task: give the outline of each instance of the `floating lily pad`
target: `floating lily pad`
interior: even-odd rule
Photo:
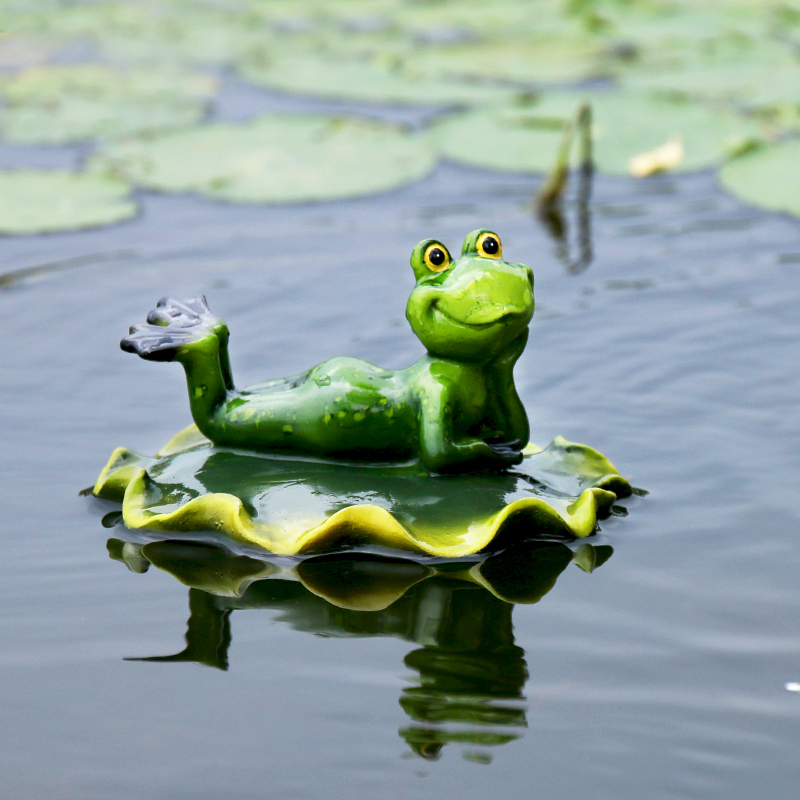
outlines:
[[[16,170],[0,172],[0,234],[27,234],[80,229],[119,222],[136,214],[138,205],[130,198],[130,184],[113,178],[80,174],[65,171]]]
[[[242,60],[238,68],[241,75],[247,80],[266,87],[315,96],[398,103],[449,104],[495,100],[504,94],[503,90],[488,85],[456,80],[445,80],[424,72],[412,62],[392,56],[367,58],[344,57],[316,52],[301,53],[272,52],[254,54]]]
[[[93,42],[110,60],[161,63],[199,63],[222,64],[232,60],[251,44],[262,43],[268,32],[241,9],[226,7],[214,8],[209,4],[185,2],[156,2],[152,0],[137,0],[137,2],[100,2],[63,4],[39,13],[37,27],[55,37],[78,37]]]
[[[422,47],[413,59],[413,67],[428,76],[450,79],[493,80],[512,81],[519,84],[534,85],[571,82],[599,75],[608,71],[603,62],[603,47],[582,37],[573,39],[557,38],[535,38],[519,41],[499,41],[468,43],[443,47]]]
[[[264,41],[272,38],[271,32],[264,26],[251,22],[230,11],[204,9],[195,7],[188,11],[173,10],[171,15],[158,14],[146,16],[139,27],[133,31],[126,27],[97,30],[96,36],[102,49],[110,58],[144,62],[168,62],[221,65],[235,62],[244,52],[253,47],[263,46]]]
[[[797,178],[800,161],[800,141],[791,140],[768,147],[761,148],[733,160],[726,164],[720,173],[720,179],[723,185],[745,202],[767,209],[788,212],[800,217],[800,183]]]
[[[178,72],[170,70],[137,68],[128,70],[111,68],[100,64],[74,64],[70,65],[53,65],[28,69],[0,83],[4,99],[11,103],[38,102],[56,102],[65,94],[72,94],[90,99],[97,98],[103,99],[116,95],[123,95],[127,100],[143,99],[155,101],[170,102],[177,99],[206,100],[214,95],[218,87],[218,82],[208,76],[193,72]]]
[[[531,446],[522,465],[509,472],[439,476],[421,475],[419,465],[364,466],[244,453],[214,447],[191,426],[152,459],[122,448],[116,450],[95,485],[95,495],[122,503],[123,522],[130,528],[166,531],[214,531],[280,555],[308,554],[361,546],[380,546],[407,552],[452,557],[476,553],[489,547],[537,537],[583,538],[594,532],[598,519],[618,497],[630,494],[630,485],[600,453],[558,437],[545,451]]]
[[[673,101],[665,98],[630,92],[558,92],[544,95],[540,101],[526,106],[510,105],[479,109],[443,120],[437,127],[437,139],[444,155],[454,160],[478,166],[504,170],[544,173],[552,169],[565,126],[582,102],[591,103],[594,121],[592,129],[595,162],[600,170],[609,174],[626,174],[631,158],[679,137],[683,142],[686,158],[676,169],[683,171],[697,170],[720,162],[730,148],[736,148],[742,140],[760,137],[762,128],[761,123],[696,103]]]
[[[0,110],[0,131],[6,140],[24,143],[64,143],[100,137],[104,138],[187,125],[197,122],[205,113],[207,100],[216,92],[216,81],[205,76],[161,70],[119,70],[99,65],[84,65],[34,67],[0,83],[0,94],[6,103]]]
[[[210,197],[241,202],[291,202],[359,196],[388,189],[424,176],[435,164],[435,155],[426,137],[414,136],[391,124],[352,118],[311,115],[268,115],[243,125],[219,123],[187,130],[112,144],[92,162],[91,169],[119,174],[141,186],[171,192],[197,192]]]
[[[634,62],[619,75],[623,85],[634,89],[682,95],[695,99],[732,102],[748,106],[768,105],[781,102],[796,102],[800,89],[800,64],[795,53],[785,44],[767,40],[745,38],[743,42],[736,40],[728,46],[704,51],[702,42],[695,43],[694,49],[690,49],[691,42],[687,42],[686,50],[676,54],[672,62],[651,64]]]
[[[565,14],[563,0],[538,0],[533,6],[529,1],[489,0],[478,2],[472,2],[422,3],[405,3],[391,4],[388,12],[392,20],[418,39],[431,42],[442,41],[447,31],[461,31],[470,33],[476,39],[519,38],[529,36],[563,36],[571,33],[577,35],[583,34],[585,30],[581,23]]]

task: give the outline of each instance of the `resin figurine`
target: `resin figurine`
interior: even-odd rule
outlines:
[[[165,300],[120,344],[147,359],[181,362],[186,372],[194,422],[151,458],[121,447],[115,450],[93,489],[95,496],[122,503],[121,519],[130,529],[212,532],[284,557],[376,546],[423,556],[460,557],[536,537],[578,538],[591,535],[619,498],[631,495],[631,485],[600,452],[557,436],[545,450],[528,442],[528,420],[513,383],[513,367],[525,347],[534,307],[532,271],[526,266],[503,261],[500,238],[489,230],[478,230],[466,237],[461,258],[453,262],[444,244],[427,239],[416,246],[410,260],[418,281],[408,301],[407,317],[428,353],[407,369],[391,372],[355,358],[334,358],[294,378],[278,379],[238,391],[234,388],[228,358],[228,328],[211,314],[203,298],[184,302]]]
[[[513,384],[513,367],[524,349],[534,308],[533,273],[528,266],[504,261],[499,236],[488,230],[476,230],[465,238],[461,257],[454,262],[444,244],[430,239],[417,244],[410,258],[417,280],[407,305],[406,316],[428,353],[404,370],[389,371],[355,358],[341,357],[328,360],[301,375],[272,381],[239,392],[234,388],[229,363],[227,325],[210,312],[203,297],[185,302],[165,299],[121,343],[122,348],[149,360],[181,362],[186,372],[192,416],[199,430],[216,445],[265,452],[284,452],[361,461],[396,462],[419,457],[429,472],[470,470],[492,464],[502,467],[519,463],[529,435],[527,416]]]

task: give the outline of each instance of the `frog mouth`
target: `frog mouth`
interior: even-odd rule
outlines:
[[[483,323],[473,323],[458,319],[449,314],[440,307],[435,301],[431,308],[432,312],[444,318],[448,321],[456,325],[472,330],[479,331],[489,329],[499,324],[503,324],[515,318],[524,315],[520,312],[512,312],[506,311],[500,314],[493,320]]]

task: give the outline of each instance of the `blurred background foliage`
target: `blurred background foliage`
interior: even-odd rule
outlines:
[[[83,144],[86,149],[80,173],[9,169],[0,173],[0,233],[29,233],[111,223],[136,213],[135,188],[197,193],[236,202],[292,202],[350,197],[380,191],[422,177],[442,158],[485,168],[546,174],[551,170],[564,135],[582,102],[591,104],[595,168],[610,174],[719,168],[722,183],[749,203],[800,214],[797,135],[800,130],[800,0],[407,0],[131,0],[125,1],[5,0],[0,6],[0,137],[20,146]],[[360,103],[360,110],[269,114],[243,122],[215,121],[215,102],[230,75],[255,86],[292,95]],[[398,104],[431,107],[430,124],[415,129],[387,121],[381,110]]]

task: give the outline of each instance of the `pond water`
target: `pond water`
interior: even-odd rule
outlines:
[[[61,800],[368,797],[657,798],[796,798],[799,778],[800,693],[791,690],[800,679],[800,517],[798,513],[800,229],[797,221],[744,207],[717,188],[713,175],[595,180],[589,214],[593,261],[581,260],[574,202],[567,203],[567,246],[554,240],[529,208],[538,179],[442,165],[424,181],[374,198],[286,207],[237,206],[142,193],[143,215],[119,226],[79,233],[0,239],[1,408],[3,416],[0,699],[3,711],[0,760],[4,796]],[[183,375],[175,365],[145,363],[119,351],[118,338],[162,296],[202,293],[230,326],[233,371],[239,385],[299,372],[332,355],[356,355],[389,367],[404,367],[422,353],[403,316],[413,279],[407,258],[416,241],[432,235],[455,247],[477,226],[498,230],[508,258],[531,264],[536,276],[537,311],[515,376],[531,421],[533,441],[543,445],[558,434],[599,448],[648,496],[627,500],[628,517],[611,516],[594,539],[596,571],[579,570],[564,545],[550,544],[486,569],[502,583],[527,558],[543,592],[515,605],[441,568],[418,575],[410,565],[322,563],[302,573],[214,550],[153,543],[141,552],[107,514],[115,507],[80,495],[118,444],[151,454],[189,420]],[[390,584],[401,597],[380,611],[334,606],[338,576],[362,586]],[[3,162],[64,164],[82,155],[78,149],[4,150]],[[203,589],[259,572],[271,573],[238,596]],[[222,111],[235,118],[252,99],[233,87]]]

